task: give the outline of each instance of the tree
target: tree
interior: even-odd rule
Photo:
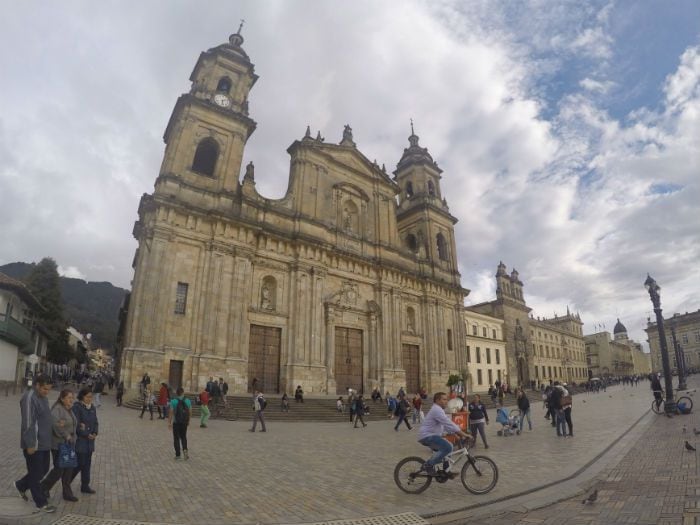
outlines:
[[[29,289],[44,307],[44,311],[39,313],[40,323],[48,333],[48,348],[47,357],[50,362],[61,364],[65,363],[73,357],[73,351],[68,342],[67,323],[64,317],[57,266],[56,262],[51,258],[43,258],[30,272],[25,281]]]

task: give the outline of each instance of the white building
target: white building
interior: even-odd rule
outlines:
[[[503,326],[505,322],[501,319],[469,310],[464,310],[464,320],[466,327],[466,354],[469,392],[483,393],[488,391],[489,386],[495,384],[496,381],[506,382],[508,368]]]
[[[44,309],[22,282],[0,273],[0,382],[20,383],[29,371],[33,371],[40,358],[46,356],[46,339],[35,327],[34,320],[35,314]]]

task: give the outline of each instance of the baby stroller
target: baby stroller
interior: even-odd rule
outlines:
[[[496,422],[501,424],[501,429],[497,431],[497,436],[509,436],[515,434],[520,435],[519,424],[520,413],[519,409],[512,409],[509,414],[505,408],[502,407],[497,410]]]

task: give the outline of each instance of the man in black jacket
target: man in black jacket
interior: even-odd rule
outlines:
[[[14,484],[23,500],[28,501],[27,490],[29,490],[37,507],[44,512],[51,513],[56,512],[56,507],[49,504],[40,486],[40,482],[49,471],[51,454],[53,421],[47,397],[51,390],[51,379],[47,376],[40,374],[35,377],[33,387],[25,392],[20,401],[22,425],[21,430],[21,443],[28,473]]]

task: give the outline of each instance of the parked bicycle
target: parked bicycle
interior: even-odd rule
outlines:
[[[653,412],[657,414],[661,414],[665,413],[665,397],[663,391],[655,391],[655,394],[658,394],[652,402],[651,408]],[[693,402],[691,398],[687,396],[680,396],[676,401],[676,406],[683,404],[685,408],[684,410],[688,411],[688,412],[692,411],[693,406]]]
[[[456,466],[463,460],[466,460],[459,473],[463,486],[470,492],[477,495],[486,494],[494,488],[498,480],[498,469],[494,461],[485,456],[477,456],[470,454],[467,441],[463,439],[458,441],[453,451],[444,458],[442,465],[436,465],[433,473],[428,473],[425,468],[425,459],[418,457],[408,457],[401,460],[396,466],[394,472],[394,479],[398,487],[405,492],[413,494],[421,493],[429,487],[433,480],[439,483],[444,483],[458,476]]]

